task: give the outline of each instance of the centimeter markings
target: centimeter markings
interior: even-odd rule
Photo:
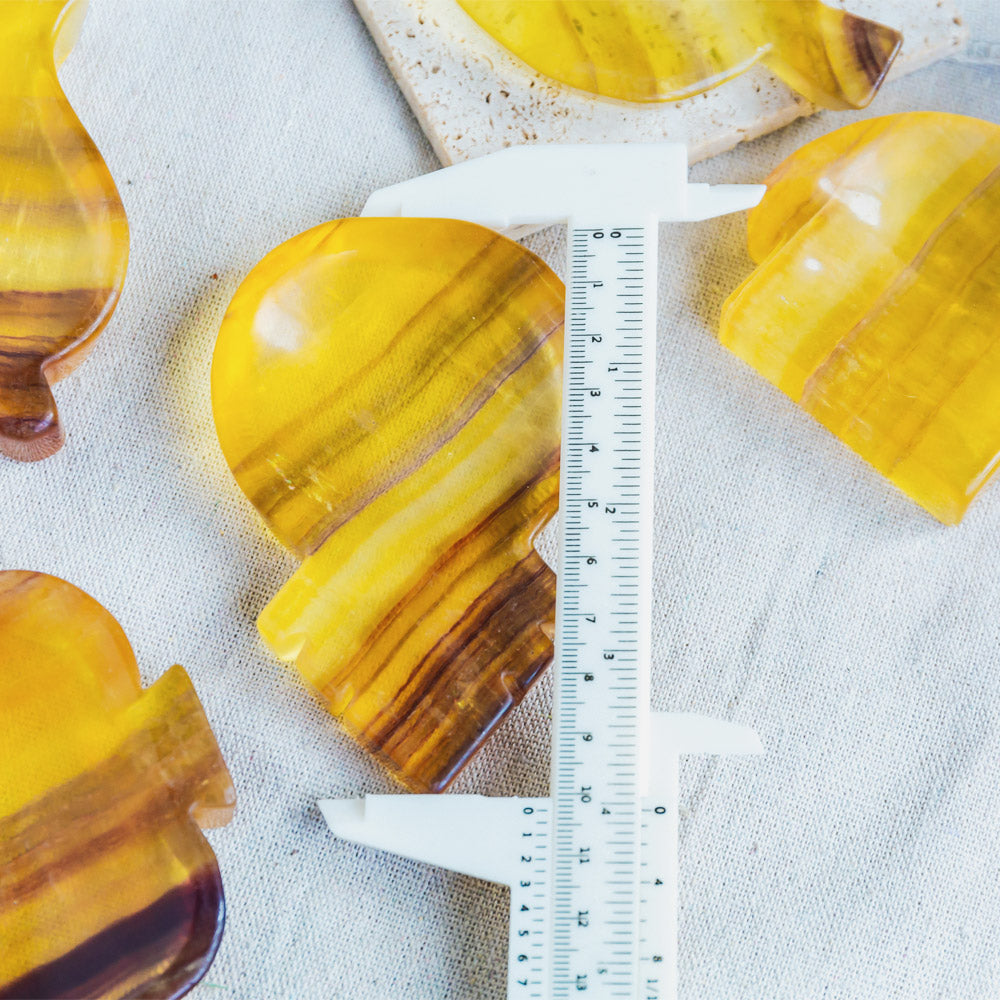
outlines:
[[[549,799],[518,800],[520,819],[517,841],[512,845],[517,860],[515,881],[511,882],[509,952],[509,996],[521,1000],[548,1000],[549,943],[550,939],[551,811]]]
[[[655,257],[656,223],[597,228],[571,223],[561,479],[561,558],[557,600],[555,729],[552,792],[552,997],[563,1000],[580,995],[633,1000],[639,997],[641,796],[644,774],[645,727],[648,710],[649,552],[649,469],[642,456],[651,450],[653,355],[651,266]]]

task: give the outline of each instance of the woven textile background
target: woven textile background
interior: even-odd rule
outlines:
[[[355,215],[369,191],[437,165],[417,126],[348,0],[93,0],[81,41],[61,73],[68,94],[119,183],[131,224],[132,256],[124,300],[86,365],[55,390],[70,439],[55,458],[35,466],[0,460],[0,568],[32,568],[69,578],[99,599],[122,621],[148,684],[174,661],[188,668],[207,709],[237,784],[240,809],[232,825],[209,835],[220,859],[230,908],[218,960],[194,995],[198,1000],[498,1000],[504,992],[506,905],[500,889],[339,842],[325,831],[314,800],[393,790],[379,770],[345,738],[289,668],[277,662],[258,639],[254,618],[295,563],[265,531],[227,471],[215,439],[208,396],[213,340],[229,298],[252,264],[283,239],[334,216]],[[693,759],[683,766],[681,994],[683,1000],[998,1000],[1000,998],[1000,484],[987,488],[960,528],[942,528],[734,357],[711,336],[724,297],[749,271],[742,217],[662,231],[653,705],[697,711],[755,725],[768,748],[764,759]],[[544,681],[456,786],[487,794],[544,794],[548,769],[549,686]],[[1000,67],[988,64],[989,46],[888,86],[869,113],[944,108],[1000,121]],[[756,181],[805,140],[858,117],[828,113],[694,169],[696,180]],[[965,4],[973,39],[994,45],[1000,58],[1000,8],[993,0]],[[552,233],[529,242],[561,272],[562,239]]]

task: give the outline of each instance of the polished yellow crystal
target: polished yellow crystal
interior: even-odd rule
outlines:
[[[456,0],[492,37],[538,71],[563,83],[600,96],[634,102],[672,101],[698,94],[743,72],[759,61],[810,101],[832,109],[859,108],[871,102],[903,41],[897,31],[815,0]]]
[[[260,615],[259,627],[267,643],[282,659],[293,660],[354,737],[383,760],[397,779],[414,790],[441,790],[550,661],[555,577],[535,552],[531,539],[557,506],[563,285],[538,257],[491,230],[455,220],[363,218],[329,222],[274,249],[248,276],[225,315],[211,372],[213,404],[219,441],[238,482],[282,542],[303,559],[300,569]]]
[[[64,439],[50,385],[67,374],[81,361],[114,311],[123,285],[128,253],[128,230],[122,203],[105,163],[62,92],[55,67],[70,52],[83,18],[86,0],[4,0],[0,5],[0,244],[4,249],[0,261],[0,452],[24,461],[47,457],[60,447]]]
[[[912,113],[855,123],[810,143],[783,163],[768,180],[768,193],[749,219],[749,249],[759,267],[724,306],[720,339],[943,523],[956,523],[997,466],[1000,449],[1000,125],[943,113]]]
[[[63,580],[40,573],[0,571],[0,1000],[51,997],[100,999],[181,997],[207,971],[221,937],[224,909],[221,878],[215,856],[198,826],[221,826],[233,815],[234,793],[230,777],[190,680],[177,665],[143,692],[135,658],[120,625],[95,600]]]

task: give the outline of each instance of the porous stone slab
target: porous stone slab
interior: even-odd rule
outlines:
[[[817,110],[761,65],[715,89],[683,101],[651,105],[635,105],[598,98],[570,88],[537,73],[493,40],[452,0],[354,0],[357,7],[440,160],[445,166],[515,144],[681,140],[688,145],[691,162],[706,159]],[[964,45],[967,34],[953,0],[852,0],[839,5],[903,31],[904,46],[890,73],[894,78],[954,53]]]

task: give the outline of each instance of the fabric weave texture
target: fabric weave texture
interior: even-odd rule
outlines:
[[[36,466],[0,461],[0,566],[54,572],[89,592],[118,618],[135,647],[146,685],[177,661],[194,680],[238,787],[234,824],[210,834],[227,886],[228,924],[221,951],[194,1000],[498,1000],[505,983],[506,907],[504,890],[334,840],[322,822],[314,800],[396,790],[339,729],[290,669],[269,655],[253,621],[295,566],[237,489],[215,440],[208,393],[212,350],[224,309],[244,274],[277,243],[328,219],[356,214],[371,190],[435,168],[433,155],[349,0],[170,1],[92,0],[83,35],[60,77],[120,187],[131,225],[132,256],[121,306],[87,362],[55,391],[69,437],[63,452]],[[713,335],[723,298],[750,272],[743,217],[661,230],[653,699],[655,708],[698,711],[756,726],[768,750],[760,759],[691,759],[683,766],[681,992],[682,1000],[997,1000],[1000,979],[1000,484],[988,486],[958,529],[939,526],[717,342]],[[695,180],[757,182],[804,141],[857,118],[903,110],[940,109],[1000,120],[1000,6],[969,0],[972,53],[888,85],[866,113],[822,114],[693,169]],[[458,781],[455,791],[534,795],[547,791],[550,684],[544,680]],[[527,241],[562,274],[565,241],[552,230]]]

